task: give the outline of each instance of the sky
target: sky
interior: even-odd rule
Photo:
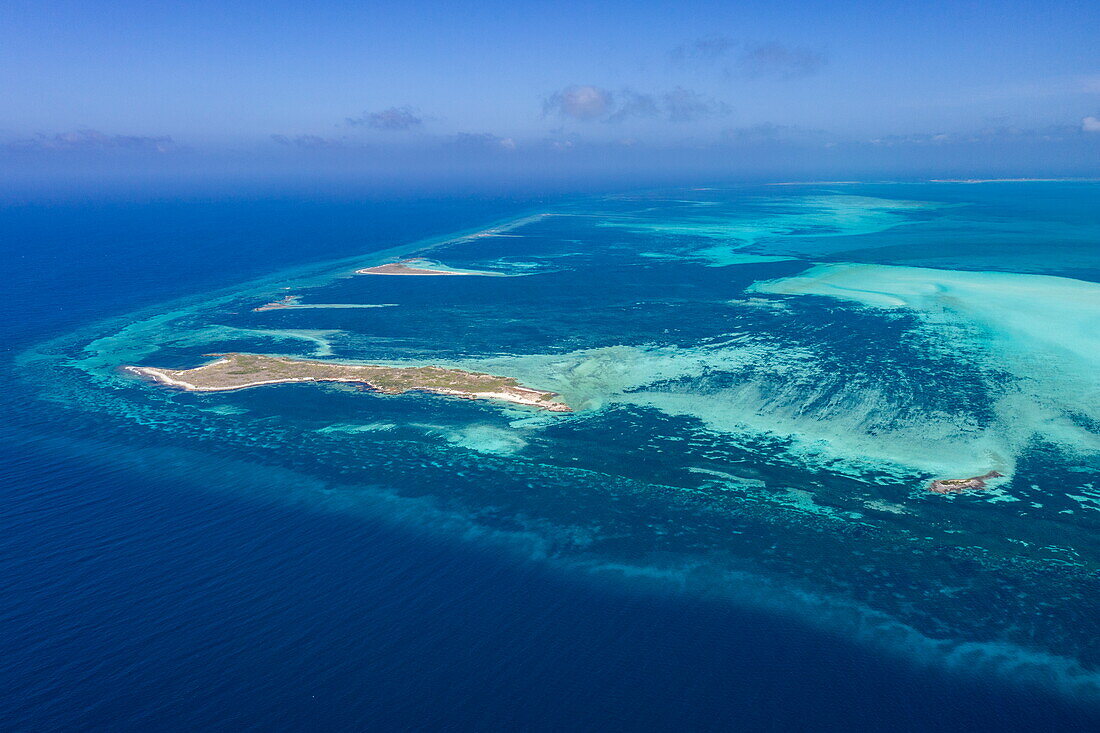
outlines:
[[[238,1],[208,2],[6,0],[0,24],[0,172],[10,176],[121,175],[360,175],[396,180],[403,177],[533,179],[596,176],[687,180],[742,177],[940,175],[1100,175],[1100,2],[784,2],[618,2],[337,2]]]

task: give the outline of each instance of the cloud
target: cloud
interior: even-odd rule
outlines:
[[[93,129],[83,129],[74,131],[49,135],[40,133],[31,138],[13,141],[7,144],[7,148],[16,150],[85,151],[94,150],[134,150],[164,153],[177,148],[171,136],[149,136],[109,135]]]
[[[543,116],[553,114],[582,121],[606,119],[613,113],[614,99],[612,93],[602,88],[590,85],[573,85],[556,92],[545,99],[543,105]]]
[[[798,126],[776,124],[769,121],[752,125],[727,129],[722,132],[724,138],[731,142],[743,144],[790,143],[798,142],[802,143],[817,142],[823,141],[826,135],[823,131],[803,128]]]
[[[570,133],[563,129],[559,129],[551,132],[550,136],[545,137],[540,141],[533,141],[532,149],[536,149],[549,150],[557,152],[562,152],[574,149],[582,142],[581,138],[575,133]]]
[[[826,56],[822,53],[799,47],[787,47],[775,42],[770,42],[749,47],[738,57],[737,62],[740,69],[748,76],[757,77],[767,76],[783,78],[792,78],[810,75],[820,70],[827,62]]]
[[[716,115],[725,114],[730,111],[728,105],[722,102],[714,100],[689,89],[678,87],[663,95],[663,105],[670,122],[689,122]]]
[[[741,44],[731,38],[722,36],[708,36],[688,43],[682,44],[671,51],[670,56],[674,62],[683,63],[691,61],[705,63],[714,63],[738,48]]]
[[[658,104],[652,95],[638,92],[628,89],[623,89],[614,96],[615,111],[607,118],[607,122],[619,122],[634,117],[651,117],[659,114]]]
[[[1092,116],[1088,116],[1082,119],[1081,129],[1083,132],[1090,133],[1100,133],[1100,117]]]
[[[558,116],[579,121],[615,123],[634,118],[662,118],[672,122],[689,122],[709,116],[729,112],[728,106],[691,90],[679,87],[660,95],[649,94],[626,88],[614,92],[591,85],[574,85],[556,92],[545,99],[543,105],[543,114]]]
[[[505,138],[489,133],[475,133],[459,132],[448,140],[447,145],[467,150],[495,151],[500,150],[515,150],[516,144],[513,138]]]
[[[879,137],[865,141],[871,145],[888,147],[903,145],[946,145],[1004,143],[1027,143],[1056,142],[1069,140],[1079,135],[1079,130],[1071,125],[1060,124],[1037,128],[1023,128],[1007,125],[991,126],[970,131],[958,132],[917,133]],[[1082,124],[1081,130],[1085,130],[1086,125]]]
[[[423,124],[424,118],[417,109],[409,106],[393,107],[375,112],[365,113],[361,116],[356,118],[347,118],[347,124],[355,126],[365,126],[375,129],[389,131],[407,131],[418,128]]]
[[[337,147],[341,145],[340,141],[315,135],[304,134],[291,137],[279,134],[275,134],[271,136],[273,141],[279,144],[296,147],[310,149],[330,148]]]
[[[827,64],[827,56],[822,52],[802,47],[787,46],[776,41],[752,43],[723,36],[708,36],[676,47],[669,54],[674,64],[719,67],[726,76],[740,76],[752,78],[767,77],[788,79],[810,75],[818,71]]]
[[[858,138],[842,136],[825,130],[765,122],[753,125],[726,129],[722,134],[724,139],[731,143],[757,145],[778,144],[793,144],[803,146],[837,146],[881,148],[942,148],[972,145],[1028,145],[1065,142],[1080,136],[1079,129],[1068,124],[1052,125],[1039,128],[1024,128],[1008,125],[995,125],[964,131],[934,131],[884,135],[871,138]]]

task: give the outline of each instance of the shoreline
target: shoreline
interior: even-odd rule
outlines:
[[[404,260],[397,262],[384,264],[356,270],[357,275],[409,276],[469,276],[474,273],[437,270],[419,267],[411,267],[405,263],[415,260]]]
[[[468,270],[461,270],[448,268],[421,257],[413,257],[354,270],[356,275],[409,276],[477,276],[498,277],[507,276],[503,273]]]
[[[303,360],[297,361],[275,357],[256,357],[274,362],[284,367],[320,365],[328,369],[375,370],[374,379],[369,372],[361,375],[333,374],[282,375],[264,379],[245,379],[223,384],[215,383],[200,384],[180,377],[194,374],[222,366],[236,367],[242,355],[230,354],[202,366],[187,370],[176,370],[128,365],[121,368],[125,371],[158,384],[191,392],[208,393],[229,392],[276,384],[317,383],[327,382],[361,384],[382,395],[394,395],[409,392],[420,392],[475,400],[480,399],[511,403],[552,412],[574,412],[568,404],[554,399],[557,393],[538,390],[523,386],[511,379],[437,367],[386,367],[375,365],[351,365]],[[440,374],[473,382],[479,381],[492,383],[492,388],[484,390],[464,389],[460,387],[423,383],[429,380],[417,380],[407,374],[420,370],[434,370]],[[390,385],[380,376],[391,376]],[[399,380],[392,379],[395,372]]]

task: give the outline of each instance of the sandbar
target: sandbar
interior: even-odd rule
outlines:
[[[302,309],[365,309],[393,307],[397,304],[371,304],[337,303],[305,304],[301,303],[301,296],[293,295],[287,295],[280,299],[269,302],[253,309],[254,312],[261,312],[273,310]]]

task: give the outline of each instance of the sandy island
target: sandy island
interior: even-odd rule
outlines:
[[[431,268],[432,262],[422,258],[412,258],[356,270],[356,274],[377,275],[420,276],[502,276],[502,273],[443,269]]]
[[[556,393],[528,388],[512,378],[433,366],[411,367],[395,367],[351,364],[252,354],[228,353],[207,355],[221,357],[198,368],[178,370],[133,366],[124,367],[127,371],[151,379],[160,384],[198,392],[228,391],[273,384],[308,382],[349,382],[362,384],[382,394],[393,395],[413,391],[419,391],[471,399],[489,399],[524,405],[555,412],[571,412],[571,407],[556,398]]]
[[[343,303],[305,304],[301,303],[301,296],[295,295],[287,295],[280,299],[269,302],[253,309],[254,312],[261,312],[273,310],[302,309],[366,309],[390,307],[396,306],[396,304],[365,304]]]

